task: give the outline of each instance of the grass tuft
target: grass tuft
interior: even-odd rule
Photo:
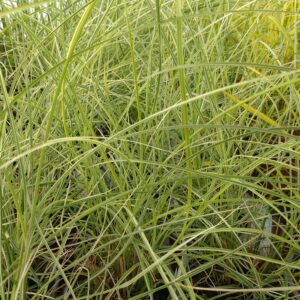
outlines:
[[[300,1],[296,0],[221,0],[214,0],[76,1],[27,1],[5,0],[0,3],[0,300],[39,299],[125,300],[190,299],[299,299],[300,295],[300,120],[299,31]]]

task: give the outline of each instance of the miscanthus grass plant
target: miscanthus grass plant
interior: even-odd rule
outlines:
[[[0,254],[0,300],[39,299],[173,299],[300,299],[300,106],[299,41],[300,1],[296,0],[104,0],[70,0],[40,1],[2,0],[0,6],[0,165],[1,238]]]

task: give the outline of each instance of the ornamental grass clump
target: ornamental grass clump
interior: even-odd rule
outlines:
[[[183,299],[300,299],[300,113],[299,36],[300,4],[298,0],[281,1],[239,0],[148,0],[36,1],[4,0],[0,7],[0,300],[34,299],[95,299],[99,300],[120,299]]]

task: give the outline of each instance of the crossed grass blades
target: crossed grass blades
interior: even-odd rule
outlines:
[[[2,0],[0,6],[0,177],[1,227],[0,298],[4,300],[35,299],[264,299],[300,299],[300,206],[299,137],[300,133],[299,54],[299,24],[300,2],[296,0],[208,0],[164,1],[158,0],[30,1]]]

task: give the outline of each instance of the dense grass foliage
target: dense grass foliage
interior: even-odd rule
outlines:
[[[300,110],[299,41],[300,1],[296,0],[71,0],[37,1],[5,0],[0,3],[0,177],[1,226],[0,300],[35,299],[146,299],[192,299],[300,299]]]

